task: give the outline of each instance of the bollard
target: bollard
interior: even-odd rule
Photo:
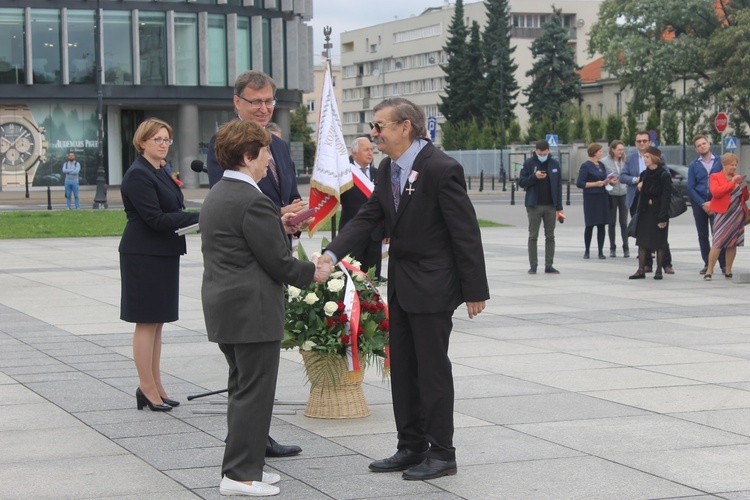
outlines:
[[[479,190],[479,192],[482,192],[484,188],[483,183],[484,185],[484,176],[483,171],[484,170],[480,171]]]
[[[504,169],[501,170],[502,184],[502,189],[504,193],[507,190],[506,185],[506,174]]]
[[[510,203],[511,205],[515,205],[515,190],[516,184],[514,179],[512,182],[511,180],[511,201]]]
[[[52,210],[51,197],[51,190],[49,184],[47,187],[47,210]]]
[[[467,180],[468,180],[468,190],[471,190],[471,177],[469,176]]]
[[[571,202],[570,197],[570,181],[568,181],[567,186],[567,198],[566,205],[569,206],[570,206]]]
[[[495,179],[494,174],[491,178],[491,188],[493,192],[495,189]]]

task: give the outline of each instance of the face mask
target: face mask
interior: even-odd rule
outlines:
[[[541,163],[543,163],[547,161],[548,157],[548,155],[543,156],[539,155],[537,155],[538,158]]]

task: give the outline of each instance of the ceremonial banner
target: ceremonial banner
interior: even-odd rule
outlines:
[[[314,234],[319,229],[336,214],[340,203],[340,194],[353,186],[347,147],[344,141],[341,123],[330,71],[330,65],[327,61],[325,71],[318,127],[318,139],[311,183],[309,206],[317,211],[308,230],[310,235]]]

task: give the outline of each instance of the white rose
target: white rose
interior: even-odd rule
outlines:
[[[337,303],[332,301],[328,301],[324,306],[324,311],[326,315],[327,316],[331,317],[338,309],[338,305]]]
[[[303,351],[311,351],[313,347],[317,345],[313,341],[309,340],[307,340],[301,345],[300,349]]]
[[[353,279],[358,282],[364,282],[365,280],[365,275],[361,273],[354,273],[353,275]]]
[[[327,289],[332,292],[336,293],[340,291],[344,288],[346,282],[342,279],[332,279],[327,282]]]
[[[334,279],[338,279],[343,278],[344,274],[342,271],[338,271],[331,273],[330,278]]]
[[[295,287],[290,285],[288,288],[288,294],[291,300],[292,299],[296,299],[300,296],[301,292],[301,289]]]
[[[315,293],[311,292],[305,296],[304,301],[306,304],[311,305],[317,302],[319,299]]]
[[[347,255],[347,256],[343,258],[343,261],[350,264],[353,262],[353,258],[349,255]]]
[[[359,261],[352,259],[351,264],[354,267],[358,269],[362,268],[361,267],[361,263]]]

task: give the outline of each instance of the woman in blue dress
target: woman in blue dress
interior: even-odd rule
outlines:
[[[576,185],[583,190],[583,202],[585,225],[584,239],[585,247],[584,259],[590,259],[590,247],[594,227],[597,227],[598,259],[606,259],[603,250],[605,238],[605,227],[609,222],[609,199],[606,187],[617,182],[617,177],[608,177],[605,166],[601,161],[603,150],[601,144],[591,143],[587,149],[589,159],[581,165]]]

